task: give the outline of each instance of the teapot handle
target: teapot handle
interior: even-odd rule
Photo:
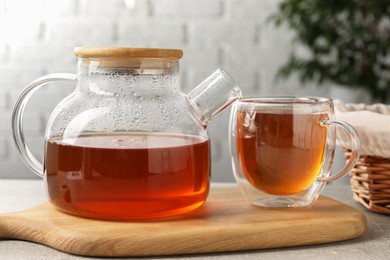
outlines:
[[[23,130],[23,117],[25,108],[28,101],[34,92],[44,85],[50,82],[56,81],[67,80],[72,80],[72,81],[77,79],[77,75],[68,73],[56,73],[54,74],[50,74],[39,78],[33,81],[25,87],[18,97],[14,106],[12,117],[12,125],[13,137],[17,148],[23,160],[30,169],[36,174],[41,177],[43,177],[43,166],[34,156],[30,151],[26,144],[24,135]]]

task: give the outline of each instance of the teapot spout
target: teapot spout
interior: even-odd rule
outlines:
[[[192,107],[195,116],[205,125],[215,116],[220,112],[231,105],[237,99],[242,97],[241,91],[239,87],[229,74],[228,75],[223,69],[218,69],[195,88],[189,93],[187,97],[191,107]]]

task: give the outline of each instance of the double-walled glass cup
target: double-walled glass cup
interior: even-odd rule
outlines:
[[[334,120],[334,112],[333,101],[327,98],[315,97],[260,97],[258,98],[243,98],[235,102],[231,111],[230,124],[230,146],[234,175],[239,186],[245,196],[251,204],[264,207],[306,207],[312,205],[319,196],[326,183],[340,178],[353,168],[359,158],[360,144],[359,138],[352,126],[342,121]],[[334,158],[336,138],[336,126],[340,126],[350,138],[352,155],[342,170],[330,176],[330,171]]]

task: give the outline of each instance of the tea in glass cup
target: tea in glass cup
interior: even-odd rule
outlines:
[[[230,146],[235,178],[239,186],[250,203],[254,205],[268,207],[301,207],[310,206],[318,197],[326,183],[337,179],[345,175],[355,165],[359,155],[360,142],[357,133],[350,125],[345,122],[334,120],[334,112],[332,100],[326,98],[308,97],[265,97],[261,98],[242,98],[235,103],[232,110],[230,120]],[[335,125],[342,126],[351,139],[353,154],[344,168],[338,174],[330,175],[335,149]]]

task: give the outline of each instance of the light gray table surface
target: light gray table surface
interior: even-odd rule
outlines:
[[[335,199],[360,210],[366,216],[368,224],[367,230],[361,237],[347,241],[317,245],[265,250],[244,251],[238,252],[192,255],[132,258],[128,259],[192,259],[196,260],[213,259],[293,259],[349,259],[390,259],[390,215],[379,214],[370,212],[353,200],[351,190],[349,185],[344,183],[335,183],[327,186],[322,194]],[[0,180],[0,213],[12,212],[30,208],[46,200],[43,181],[41,180]],[[2,239],[0,242],[0,259],[5,260],[30,259],[28,260],[39,259],[112,259],[110,258],[99,258],[83,257],[67,254],[40,244],[24,241]],[[214,183],[211,185],[227,185],[222,183]]]

